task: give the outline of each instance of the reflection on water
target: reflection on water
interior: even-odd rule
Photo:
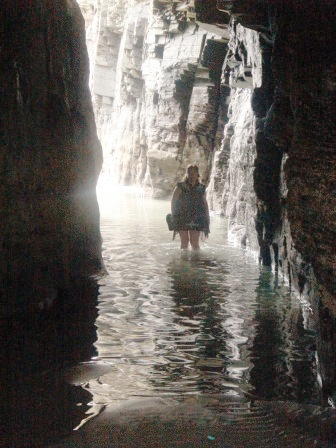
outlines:
[[[319,397],[315,359],[315,336],[308,324],[312,317],[291,292],[284,279],[278,277],[268,268],[258,266],[253,256],[229,244],[226,238],[225,220],[212,216],[211,233],[199,252],[180,251],[178,241],[172,241],[172,235],[166,227],[165,215],[169,210],[169,202],[138,199],[133,195],[119,195],[116,201],[110,203],[108,211],[102,219],[103,253],[108,275],[100,282],[99,313],[97,321],[97,360],[108,362],[114,367],[110,372],[89,382],[87,386],[93,396],[93,403],[106,404],[135,396],[182,395],[210,393],[318,403]]]
[[[0,396],[5,418],[0,437],[0,446],[6,446],[4,441],[13,440],[13,446],[40,446],[79,427],[110,404],[133,397],[179,396],[215,394],[237,401],[255,398],[319,404],[313,315],[290,290],[283,278],[278,277],[267,268],[258,266],[253,256],[231,245],[226,238],[225,220],[212,216],[210,238],[202,243],[202,251],[180,251],[178,241],[173,241],[164,218],[169,211],[169,203],[165,201],[152,201],[114,191],[105,201],[102,217],[103,254],[107,274],[99,280],[99,293],[95,282],[66,293],[57,314],[48,315],[43,325],[18,319],[11,328],[3,327],[1,355],[3,389]],[[40,445],[32,443],[38,438]]]
[[[92,395],[82,388],[71,386],[62,377],[62,372],[72,365],[89,360],[96,354],[93,344],[96,338],[94,323],[97,316],[97,298],[98,290],[96,282],[90,281],[64,291],[59,291],[57,305],[44,314],[43,319],[17,315],[1,321],[0,332],[0,361],[1,365],[0,378],[1,382],[0,395],[0,447],[22,448],[45,447],[50,442],[68,434],[79,424],[89,409]]]
[[[256,395],[260,397],[292,400],[300,402],[312,402],[317,401],[318,391],[316,380],[316,350],[315,333],[304,327],[302,308],[293,305],[293,299],[289,290],[285,290],[279,295],[278,278],[268,270],[260,270],[258,284],[256,288],[256,302],[255,319],[257,323],[255,336],[253,342],[250,359],[253,365],[250,376],[250,382],[254,385]]]

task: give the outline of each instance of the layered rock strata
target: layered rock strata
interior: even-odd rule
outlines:
[[[88,276],[100,268],[100,251],[99,212],[95,192],[95,187],[102,161],[100,144],[97,137],[90,94],[88,87],[89,62],[86,51],[84,22],[77,3],[71,0],[47,1],[42,2],[38,0],[12,2],[7,0],[2,3],[0,11],[0,83],[1,87],[0,104],[1,113],[0,128],[1,162],[1,246],[0,271],[4,290],[2,295],[1,314],[18,310],[42,308],[56,297],[58,289],[68,286],[82,276]]]
[[[209,177],[213,148],[219,144],[218,115],[220,108],[220,76],[228,39],[227,29],[223,29],[220,36],[204,25],[196,23],[193,2],[139,1],[129,1],[126,8],[120,3],[98,2],[87,20],[87,36],[92,34],[92,26],[98,13],[101,17],[100,40],[93,70],[100,74],[104,72],[104,80],[109,79],[110,84],[100,82],[97,76],[93,82],[93,95],[99,134],[104,150],[104,172],[113,172],[120,183],[142,185],[154,197],[169,197],[177,180],[183,176],[187,164],[197,161],[205,179]],[[117,60],[105,64],[104,54],[113,54],[118,51]],[[116,17],[124,16],[123,30],[116,23]],[[88,2],[80,1],[81,7],[87,16]],[[104,35],[113,35],[113,39],[104,39]],[[114,76],[108,77],[113,66]]]

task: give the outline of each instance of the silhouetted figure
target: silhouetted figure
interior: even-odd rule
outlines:
[[[199,249],[199,243],[200,233],[203,232],[207,238],[209,231],[210,220],[209,213],[209,209],[205,193],[206,189],[205,185],[199,182],[199,171],[197,165],[189,165],[186,174],[184,181],[177,184],[173,193],[171,204],[171,209],[175,232],[179,233],[181,241],[181,249],[188,249],[189,241],[193,250]]]

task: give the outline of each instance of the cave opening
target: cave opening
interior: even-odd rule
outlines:
[[[311,5],[293,1],[269,5],[262,1],[250,2],[156,0],[152,2],[98,2],[93,6],[85,1],[49,2],[4,0],[0,9],[0,82],[1,86],[0,157],[2,218],[1,223],[1,316],[2,402],[7,406],[0,443],[16,446],[53,443],[62,438],[61,444],[99,433],[99,424],[129,402],[131,411],[121,408],[130,421],[137,405],[172,410],[187,410],[184,424],[190,425],[190,407],[201,412],[189,434],[205,447],[209,440],[223,446],[231,428],[238,433],[234,413],[242,420],[248,415],[266,416],[261,427],[273,430],[276,445],[300,438],[303,447],[333,443],[335,396],[335,314],[335,101],[335,7],[327,0]],[[181,252],[164,219],[170,208],[169,198],[177,182],[182,179],[187,165],[196,162],[204,176],[211,213],[211,233],[199,253]],[[125,428],[118,422],[112,436],[118,438]],[[147,440],[148,432],[138,427],[135,432]],[[223,415],[231,423],[222,432]],[[181,427],[177,427],[173,437],[181,437]],[[173,418],[164,429],[177,425]],[[167,432],[155,431],[157,440]]]

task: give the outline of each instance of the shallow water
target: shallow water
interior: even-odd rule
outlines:
[[[169,211],[169,202],[148,200],[130,191],[102,202],[102,218],[103,254],[107,275],[99,283],[96,355],[95,360],[111,365],[111,371],[91,381],[85,386],[93,396],[93,403],[102,405],[136,396],[184,395],[210,393],[240,396],[254,396],[260,399],[288,400],[309,403],[319,403],[314,325],[311,311],[291,290],[283,277],[267,268],[259,266],[254,256],[228,241],[226,220],[212,215],[210,238],[201,243],[201,251],[180,251],[178,236],[174,242],[165,222],[165,216]]]
[[[1,325],[1,411],[0,446],[21,447],[43,447],[72,433],[109,407],[138,397],[182,399],[192,396],[198,400],[212,395],[221,401],[227,415],[232,413],[245,421],[250,410],[249,400],[267,400],[279,407],[278,403],[302,404],[302,413],[306,403],[321,405],[316,349],[315,321],[309,306],[292,292],[283,276],[259,265],[254,256],[228,240],[226,220],[216,216],[211,216],[211,231],[209,239],[201,242],[201,251],[180,251],[178,237],[174,242],[165,222],[165,216],[170,210],[170,202],[145,199],[133,190],[114,190],[114,194],[100,197],[103,252],[106,275],[68,291],[60,292],[58,299],[61,306],[45,316],[45,321],[29,322],[24,318]],[[270,425],[269,416],[266,412],[264,425]],[[305,409],[309,416],[316,412]]]

